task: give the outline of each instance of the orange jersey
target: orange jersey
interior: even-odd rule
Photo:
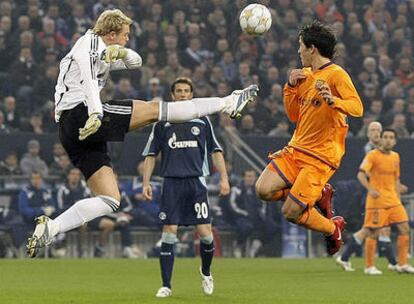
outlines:
[[[401,204],[398,192],[397,186],[400,176],[400,162],[399,153],[392,151],[389,153],[385,153],[375,148],[366,155],[360,167],[360,170],[366,173],[369,178],[369,183],[374,189],[380,193],[379,197],[375,199],[370,195],[367,195],[366,206],[367,209],[374,208],[387,208]]]
[[[341,160],[345,152],[345,138],[349,127],[346,121],[346,116],[349,115],[359,117],[363,115],[363,108],[361,100],[349,76],[346,71],[336,64],[331,63],[320,69],[313,71],[309,68],[304,68],[303,71],[307,78],[301,83],[295,87],[285,85],[284,90],[284,103],[287,114],[289,118],[292,122],[296,122],[296,129],[289,144],[296,149],[314,156],[335,168],[339,166]],[[334,104],[330,106],[324,101],[316,87],[316,81],[322,81],[328,84],[332,92]]]

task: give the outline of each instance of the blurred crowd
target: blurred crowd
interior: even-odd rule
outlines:
[[[10,152],[0,166],[0,234],[0,257],[17,257],[27,238],[28,233],[34,230],[34,218],[43,214],[55,218],[76,202],[92,195],[83,179],[79,169],[72,167],[60,143],[53,145],[54,159],[52,164],[48,164],[39,157],[39,144],[35,139],[28,142],[28,151],[19,163],[16,153]],[[230,196],[218,197],[220,174],[214,173],[208,180],[211,213],[214,218],[215,233],[225,230],[235,231],[232,254],[239,257],[248,256],[280,255],[281,215],[279,204],[266,204],[256,197],[255,186],[257,175],[254,170],[246,170],[243,177],[238,177],[233,173],[231,164],[227,163],[227,169],[232,188]],[[162,190],[160,178],[155,177],[152,181],[153,200],[149,201],[145,200],[142,191],[142,180],[144,161],[137,165],[135,176],[121,178],[118,183],[121,194],[121,206],[117,212],[95,219],[78,229],[77,257],[91,256],[87,251],[86,236],[88,230],[99,232],[92,255],[96,257],[105,257],[110,235],[114,230],[120,231],[120,242],[123,256],[129,258],[142,257],[146,255],[156,256],[155,249],[147,253],[140,251],[134,242],[131,231],[135,228],[140,230],[145,229],[158,232],[162,226],[158,216]],[[57,236],[57,241],[51,254],[57,256],[64,255],[67,248],[67,236],[63,234]],[[194,254],[193,245],[194,237],[186,236],[184,241],[186,250],[182,254],[186,256]]]
[[[336,33],[339,42],[335,62],[346,68],[351,75],[365,105],[366,111],[363,120],[350,120],[351,136],[364,136],[367,124],[373,120],[379,120],[386,126],[394,127],[401,138],[413,138],[414,126],[413,22],[409,16],[414,14],[414,1],[402,0],[372,0],[368,1],[352,0],[264,0],[258,1],[271,9],[273,20],[271,31],[261,37],[251,37],[241,33],[238,23],[238,13],[251,1],[241,0],[183,0],[179,1],[115,0],[54,1],[50,0],[0,0],[0,133],[23,131],[38,133],[57,132],[53,119],[54,88],[59,69],[59,61],[82,34],[90,27],[104,9],[119,8],[133,19],[129,47],[139,52],[143,58],[143,66],[140,70],[112,73],[112,80],[102,93],[103,100],[112,98],[169,99],[169,86],[178,75],[193,78],[196,96],[224,96],[234,90],[256,82],[261,87],[260,97],[237,124],[241,134],[267,134],[280,137],[290,137],[294,127],[287,121],[282,102],[282,89],[290,69],[299,67],[297,32],[300,26],[316,19],[332,26]],[[220,127],[235,123],[220,116],[214,123]]]
[[[260,37],[252,37],[241,33],[238,21],[239,12],[252,1],[240,0],[82,0],[0,0],[0,134],[27,132],[38,134],[58,132],[54,120],[54,89],[59,69],[59,61],[94,22],[104,9],[119,8],[134,20],[128,45],[143,57],[143,65],[139,70],[114,72],[102,93],[102,100],[130,98],[146,100],[160,99],[169,100],[169,86],[178,75],[191,78],[195,85],[195,96],[226,96],[233,90],[255,83],[261,88],[258,100],[247,108],[246,114],[238,121],[233,121],[224,116],[214,117],[213,122],[219,134],[221,127],[236,125],[242,135],[265,135],[289,138],[295,128],[287,119],[284,111],[282,93],[290,70],[301,66],[298,54],[298,27],[317,19],[332,26],[338,39],[337,53],[334,61],[349,72],[364,102],[365,112],[363,119],[350,119],[350,136],[365,137],[367,125],[374,120],[382,122],[383,126],[395,128],[400,138],[414,138],[414,98],[413,43],[414,21],[409,16],[414,14],[414,1],[404,0],[256,0],[271,9],[273,24],[268,33]],[[44,213],[55,216],[77,200],[90,194],[77,169],[71,167],[70,161],[59,142],[53,145],[53,159],[48,163],[41,158],[39,141],[30,140],[23,155],[9,150],[0,163],[0,189],[13,191],[11,211],[0,205],[0,223],[10,231],[12,248],[17,248],[23,243],[27,232],[33,228],[33,217]],[[235,228],[238,234],[234,246],[241,255],[255,256],[267,251],[265,246],[276,243],[272,236],[280,236],[280,212],[276,204],[264,206],[254,195],[255,172],[247,170],[242,178],[234,176],[228,163],[233,188],[230,196],[211,201],[216,225],[221,228]],[[123,206],[118,214],[93,221],[89,226],[101,232],[94,251],[95,256],[103,256],[109,233],[115,229],[120,229],[124,256],[133,256],[130,232],[130,226],[139,225],[159,228],[158,216],[159,188],[155,187],[154,202],[143,202],[140,191],[142,174],[138,165],[136,177],[119,182],[123,195]],[[209,184],[212,191],[217,187],[217,176],[213,175]],[[251,246],[245,246],[248,240],[252,241]]]

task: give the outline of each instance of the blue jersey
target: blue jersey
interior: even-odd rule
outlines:
[[[155,156],[160,152],[162,153],[161,170],[160,174],[164,177],[181,177],[179,178],[206,176],[209,175],[208,154],[218,151],[223,151],[215,136],[210,120],[206,116],[198,119],[194,119],[188,122],[181,123],[158,122],[154,124],[142,156]]]

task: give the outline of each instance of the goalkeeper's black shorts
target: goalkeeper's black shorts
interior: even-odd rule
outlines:
[[[111,100],[103,104],[103,114],[102,125],[96,133],[88,137],[83,141],[79,141],[79,129],[84,127],[85,123],[88,118],[88,109],[84,104],[80,104],[74,108],[63,112],[60,117],[59,124],[59,138],[70,159],[74,166],[80,169],[86,180],[103,166],[107,166],[112,167],[110,158],[107,151],[107,141],[123,141],[126,133],[128,132],[132,113],[132,100]]]

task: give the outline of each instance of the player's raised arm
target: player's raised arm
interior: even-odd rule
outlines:
[[[111,72],[113,70],[132,69],[136,69],[142,66],[142,59],[140,55],[138,53],[131,49],[125,48],[121,46],[116,45],[116,46],[112,45],[107,47],[106,53],[108,53],[108,49],[112,49],[118,47],[119,47],[119,55],[116,57],[117,59],[111,63],[110,68]]]
[[[332,107],[336,109],[342,113],[348,115],[355,117],[362,117],[363,113],[363,105],[361,100],[353,84],[351,79],[348,74],[344,71],[337,75],[341,76],[334,80],[335,82],[335,87],[337,91],[339,96],[332,96]]]

